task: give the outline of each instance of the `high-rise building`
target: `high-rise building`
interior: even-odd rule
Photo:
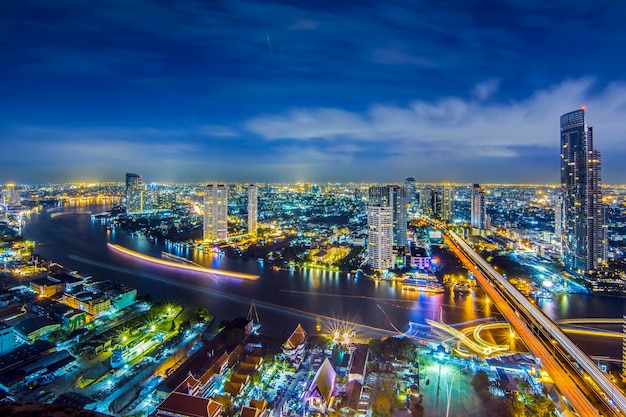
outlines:
[[[258,205],[257,186],[254,184],[250,184],[248,188],[248,234],[251,236],[256,236],[258,227]]]
[[[383,204],[370,204],[367,208],[368,236],[368,252],[369,258],[368,263],[374,269],[379,270],[390,269],[393,265],[393,210],[391,206]]]
[[[7,183],[6,186],[6,190],[3,197],[3,204],[7,206],[11,205],[11,202],[13,198],[14,189],[15,185],[14,183]]]
[[[593,129],[586,124],[584,108],[564,114],[560,119],[561,149],[561,186],[563,205],[561,233],[562,259],[567,270],[588,273],[599,270],[607,257],[607,233],[606,210],[602,203],[601,178],[601,153],[593,148]]]
[[[228,209],[228,188],[223,184],[209,184],[206,188],[204,198],[204,215],[203,238],[205,240],[214,241],[227,239]]]
[[[127,213],[136,213],[144,211],[144,191],[143,187],[142,178],[140,175],[132,173],[127,173],[125,178],[126,184],[126,205]]]
[[[378,205],[391,207],[392,211],[393,233],[393,244],[396,246],[407,246],[407,228],[408,224],[407,205],[407,196],[405,187],[390,186],[373,186],[369,188],[369,205],[377,206]]]
[[[431,189],[430,192],[431,193],[430,200],[430,209],[432,216],[436,217],[440,217],[441,211],[441,202],[439,193],[435,189]]]
[[[415,183],[415,179],[412,177],[407,177],[405,181],[406,197],[409,204],[413,202],[415,198],[416,192]]]
[[[442,190],[441,207],[441,219],[446,222],[449,222],[453,220],[455,212],[454,203],[455,195],[453,186],[448,185],[444,185]]]
[[[486,207],[484,191],[479,184],[473,184],[471,191],[471,224],[473,228],[481,230],[487,230],[487,222]]]
[[[419,207],[422,214],[428,216],[432,215],[432,204],[431,189],[423,187],[419,191]]]

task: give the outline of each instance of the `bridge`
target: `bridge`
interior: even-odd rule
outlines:
[[[475,276],[477,281],[492,300],[533,354],[541,360],[542,364],[574,412],[581,416],[626,416],[626,397],[579,347],[567,337],[564,332],[533,303],[524,296],[495,270],[463,240],[453,232],[445,229],[444,238],[446,242],[464,264]]]

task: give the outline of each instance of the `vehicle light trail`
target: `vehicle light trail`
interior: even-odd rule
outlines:
[[[209,268],[181,263],[157,258],[145,255],[135,251],[128,249],[116,244],[107,243],[108,247],[118,252],[149,262],[161,265],[198,272],[211,274],[233,278],[245,279],[250,280],[255,280],[259,278],[259,275],[250,274]]]
[[[474,263],[479,263],[484,268],[469,246],[454,234],[448,233],[452,238],[445,236],[446,242],[459,258],[472,273],[483,289],[494,302],[501,312],[515,329],[527,346],[541,361],[543,366],[578,414],[585,417],[600,416],[598,411],[572,379],[566,373],[562,367],[524,321],[515,312],[513,308],[494,287]]]

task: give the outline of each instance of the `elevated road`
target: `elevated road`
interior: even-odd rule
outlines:
[[[446,230],[444,237],[445,241],[476,277],[477,281],[512,326],[533,354],[541,360],[543,366],[571,407],[580,416],[626,416],[626,397],[608,378],[603,372],[598,369],[594,362],[569,339],[558,326],[496,271],[464,241],[453,232]]]

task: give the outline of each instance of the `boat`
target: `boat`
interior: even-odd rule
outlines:
[[[442,293],[445,291],[443,286],[439,282],[432,280],[428,279],[412,278],[407,278],[402,281],[402,286],[403,290],[417,291],[429,293]]]

